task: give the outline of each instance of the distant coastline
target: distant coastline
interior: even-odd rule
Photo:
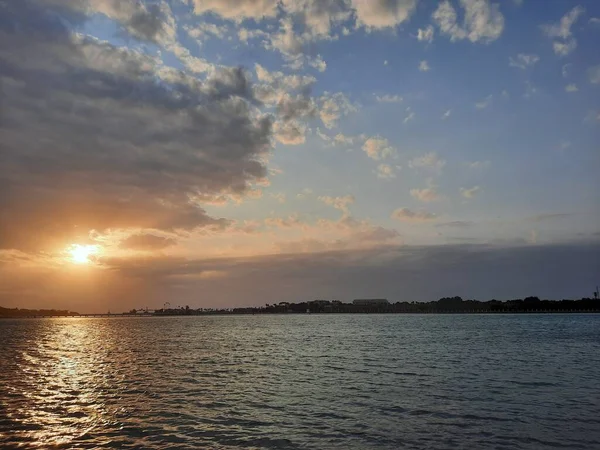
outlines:
[[[427,302],[390,302],[386,299],[357,299],[350,303],[333,300],[315,300],[297,303],[283,302],[256,307],[230,308],[217,309],[209,308],[171,307],[152,310],[145,309],[128,311],[123,313],[94,313],[82,314],[73,311],[50,309],[37,310],[0,307],[0,318],[41,317],[136,316],[144,317],[167,316],[230,315],[289,314],[374,314],[388,313],[393,314],[449,314],[540,313],[600,313],[600,298],[584,298],[577,300],[543,300],[536,297],[501,301],[497,300],[482,301],[474,300],[464,300],[460,297],[445,297],[437,301]]]

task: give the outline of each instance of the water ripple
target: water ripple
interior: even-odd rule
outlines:
[[[0,340],[3,344],[0,362],[0,448],[111,448],[190,449],[194,448],[335,449],[395,448],[600,449],[600,391],[597,379],[600,372],[600,316],[587,315],[551,316],[426,316],[376,315],[354,316],[287,316],[0,320]]]

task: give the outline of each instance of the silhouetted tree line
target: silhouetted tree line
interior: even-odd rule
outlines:
[[[316,300],[296,303],[284,302],[273,304],[266,304],[262,307],[252,307],[221,309],[198,309],[182,308],[166,310],[156,310],[155,315],[200,315],[223,314],[262,314],[337,313],[503,313],[560,312],[600,312],[600,300],[595,300],[591,298],[583,298],[579,300],[542,300],[537,297],[532,297],[503,301],[493,299],[488,301],[464,300],[459,296],[442,298],[437,301],[427,302],[400,302],[385,304],[357,305],[352,303],[346,303],[336,300]]]
[[[66,310],[46,309],[38,309],[40,310],[30,309],[6,308],[0,307],[0,317],[45,317],[68,316],[78,316],[79,313]]]

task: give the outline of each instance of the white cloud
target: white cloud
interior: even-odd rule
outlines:
[[[381,103],[399,103],[403,101],[402,97],[398,95],[394,95],[386,94],[382,96],[376,96],[376,100]]]
[[[305,142],[306,126],[296,120],[291,120],[287,121],[277,122],[274,125],[274,137],[281,143],[287,145],[299,145]]]
[[[575,24],[579,17],[585,12],[584,8],[580,6],[576,6],[570,11],[562,17],[558,23],[552,24],[543,25],[542,29],[548,37],[566,39],[572,36],[571,27]]]
[[[282,204],[286,202],[286,194],[284,193],[272,193],[271,196],[273,198]]]
[[[418,29],[417,38],[420,42],[421,41],[429,43],[433,42],[435,29],[432,25],[428,25],[428,26],[422,29],[420,28]]]
[[[490,95],[480,101],[475,103],[475,108],[479,109],[483,109],[487,108],[491,104],[493,97],[494,96]]]
[[[304,199],[312,195],[313,194],[313,190],[309,188],[305,188],[295,196],[299,199]]]
[[[217,25],[212,23],[206,22],[201,22],[195,26],[187,25],[183,27],[190,37],[195,38],[200,45],[203,37],[204,39],[209,35],[222,39],[224,38],[228,31],[228,25]]]
[[[586,11],[582,6],[577,6],[562,17],[558,23],[542,25],[542,29],[547,36],[554,39],[553,44],[553,48],[555,53],[560,56],[565,56],[572,52],[577,46],[577,41],[572,35],[571,28],[577,21],[581,15]]]
[[[565,91],[569,93],[573,93],[578,91],[578,88],[576,84],[569,84],[565,87]]]
[[[475,186],[471,188],[460,188],[460,192],[463,197],[469,199],[473,198],[481,192],[482,190],[479,186]]]
[[[562,76],[566,78],[567,76],[568,78],[570,68],[572,65],[572,63],[567,63],[562,66]]]
[[[491,163],[490,161],[475,161],[471,162],[468,162],[467,165],[470,169],[478,170],[482,169],[486,169],[490,167]]]
[[[317,55],[314,59],[309,59],[308,61],[308,65],[314,68],[320,72],[324,72],[326,70],[327,66],[326,62],[322,59],[321,55]]]
[[[442,118],[444,120],[450,117],[451,113],[451,109],[449,109],[443,113]]]
[[[572,52],[572,51],[576,49],[577,45],[577,41],[574,39],[570,39],[564,42],[558,41],[553,41],[553,49],[556,54],[560,56],[565,56]]]
[[[587,71],[589,80],[590,83],[595,84],[600,84],[600,65],[599,65],[592,67]]]
[[[328,128],[333,128],[341,116],[344,116],[352,112],[356,112],[358,108],[350,102],[350,100],[342,93],[337,93],[333,94],[326,92],[319,98],[320,106],[319,115],[324,125]]]
[[[372,137],[366,140],[362,148],[369,157],[375,160],[385,159],[386,157],[390,156],[394,153],[394,149],[390,145],[387,139],[380,137]]]
[[[596,26],[600,26],[600,18],[593,17],[589,19],[589,23],[592,25]]]
[[[394,170],[392,166],[388,164],[380,164],[377,168],[377,177],[383,179],[391,179],[395,178],[396,174],[395,176]]]
[[[391,217],[397,220],[404,222],[422,222],[431,221],[437,219],[436,214],[427,212],[422,210],[418,211],[413,211],[407,208],[401,208],[396,210],[392,213]]]
[[[374,29],[393,28],[409,19],[416,9],[417,4],[417,0],[352,0],[352,5],[356,12],[357,26],[363,26],[369,29]]]
[[[386,66],[388,65],[388,60],[384,60],[383,65]]]
[[[426,60],[422,60],[419,65],[419,70],[425,72],[430,70],[430,67],[427,61]]]
[[[334,136],[333,141],[336,145],[352,145],[354,142],[354,138],[351,136],[347,136],[341,133],[339,133]]]
[[[509,66],[519,68],[524,70],[535,65],[540,59],[538,55],[534,54],[527,54],[519,53],[516,58],[510,57],[509,60]]]
[[[319,196],[318,200],[334,208],[339,210],[343,212],[343,217],[348,217],[350,214],[349,210],[349,206],[355,202],[354,196],[350,195],[344,196],[338,196],[334,197],[328,196]]]
[[[352,15],[347,0],[330,0],[326,1],[318,0],[282,0],[283,9],[289,14],[293,14],[295,20],[303,25],[305,29],[305,33],[311,40],[322,39],[330,39],[331,27],[341,23],[348,19]]]
[[[264,32],[263,30],[257,29],[251,29],[240,27],[238,30],[238,39],[244,43],[248,43],[248,39],[249,40],[261,37],[267,37],[268,33]]]
[[[259,64],[255,64],[255,70],[257,77],[260,82],[268,84],[277,89],[280,89],[284,91],[297,90],[304,90],[312,86],[317,81],[315,77],[308,75],[287,75],[279,71],[270,72]]]
[[[251,18],[257,20],[267,17],[275,17],[277,14],[277,8],[278,0],[193,0],[194,12],[199,15],[208,12],[212,12],[221,16],[224,18],[240,22],[245,19]]]
[[[415,116],[415,113],[411,111],[410,111],[408,115],[404,118],[403,123],[406,124],[411,121],[414,120]]]
[[[409,163],[409,167],[416,169],[424,169],[433,171],[439,174],[447,162],[442,159],[434,152],[430,152],[421,156],[413,158]]]
[[[415,198],[423,202],[432,202],[437,201],[441,199],[436,186],[431,186],[427,188],[419,189],[415,188],[410,190],[410,195]]]
[[[316,132],[316,133],[323,141],[327,142],[331,142],[332,138],[324,133],[323,133],[319,127],[317,127]]]
[[[492,3],[488,0],[460,0],[460,4],[465,11],[462,25],[457,22],[457,12],[448,0],[440,2],[432,17],[442,33],[449,36],[451,41],[467,39],[473,42],[479,42],[488,43],[499,38],[503,31],[504,25],[504,17],[500,11],[498,4]]]

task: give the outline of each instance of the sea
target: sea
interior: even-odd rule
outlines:
[[[0,319],[0,448],[17,448],[274,449],[600,449],[600,314],[444,315],[364,315],[293,315]]]

